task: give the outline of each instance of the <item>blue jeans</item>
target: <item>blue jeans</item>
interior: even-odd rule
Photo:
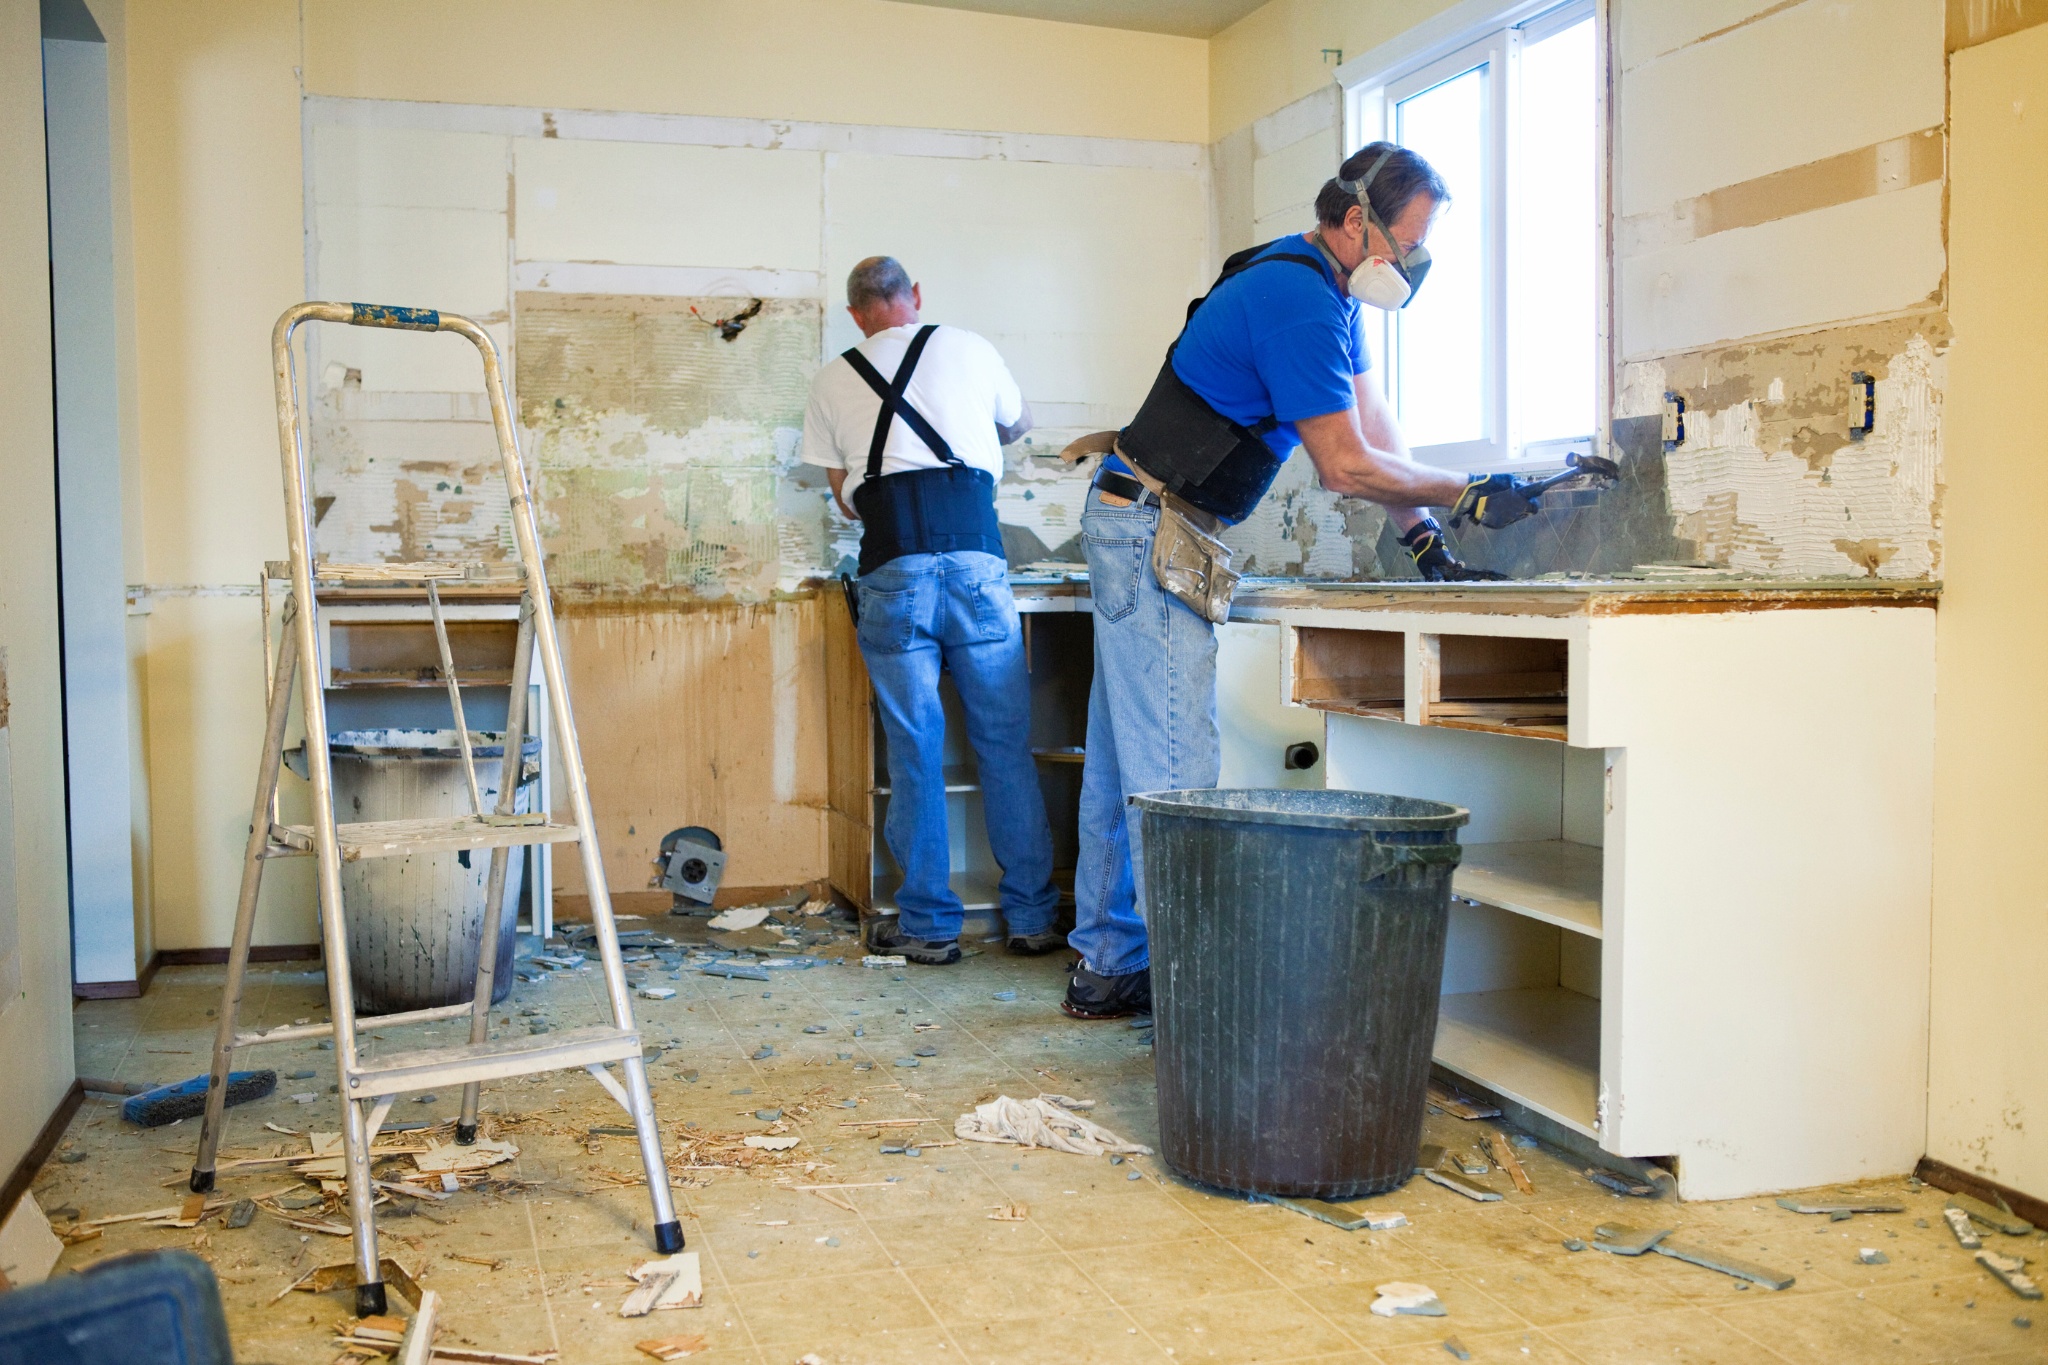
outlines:
[[[1094,662],[1079,818],[1079,849],[1075,885],[1077,926],[1069,940],[1089,970],[1108,977],[1132,973],[1150,966],[1145,922],[1141,834],[1126,798],[1143,792],[1214,787],[1220,773],[1220,741],[1216,717],[1216,640],[1212,624],[1160,588],[1149,566],[1160,510],[1143,502],[1122,508],[1102,503],[1100,492],[1091,489],[1080,525],[1089,568],[1094,622]]]
[[[967,737],[976,757],[989,842],[999,867],[1002,909],[1009,934],[1041,934],[1052,927],[1056,905],[1049,823],[1029,741],[1030,691],[1019,621],[1002,558],[980,552],[903,555],[859,579],[859,639],[887,742],[891,798],[883,834],[904,876],[896,897],[902,934],[931,942],[958,939],[963,919],[963,905],[948,883],[950,845],[942,764],[946,724],[938,686],[942,668],[951,673],[965,713]]]

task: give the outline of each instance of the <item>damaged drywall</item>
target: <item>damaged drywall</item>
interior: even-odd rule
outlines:
[[[1948,330],[1945,314],[1932,313],[1627,365],[1617,399],[1618,419],[1661,415],[1667,391],[1686,399],[1686,440],[1666,453],[1666,483],[1674,534],[1693,545],[1694,562],[1740,573],[1782,578],[1851,575],[1890,578],[1931,578],[1940,575],[1940,428]],[[1862,398],[1851,387],[1858,371],[1875,379],[1874,427],[1862,440],[1851,439],[1850,424]]]
[[[502,560],[513,555],[508,499],[486,395],[365,390],[358,371],[339,367],[317,390],[309,417],[317,550],[322,557],[337,562]]]
[[[676,591],[757,602],[822,571],[826,548],[825,499],[805,482],[798,459],[805,400],[821,343],[822,309],[814,299],[768,299],[729,342],[715,324],[754,306],[754,299],[521,295],[516,316],[520,421],[530,433],[538,475],[541,528],[552,580],[566,592],[602,595]]]

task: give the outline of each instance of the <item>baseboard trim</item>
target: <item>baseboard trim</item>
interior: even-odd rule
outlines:
[[[225,947],[209,948],[160,950],[156,955],[149,970],[152,977],[158,966],[219,965],[228,962],[229,949]],[[277,962],[322,959],[322,950],[319,944],[253,945],[248,955],[251,962]]]
[[[134,981],[124,981],[82,983],[74,982],[73,995],[77,1000],[138,998],[145,995],[163,961],[162,953],[152,953]]]
[[[28,1150],[0,1186],[0,1222],[4,1222],[13,1211],[17,1202],[30,1188],[35,1176],[55,1150],[71,1120],[83,1102],[85,1092],[81,1082],[75,1078]]]
[[[2027,1193],[1960,1169],[1930,1157],[1922,1156],[1914,1173],[1925,1183],[1950,1193],[1964,1193],[1995,1205],[2002,1199],[2012,1212],[2040,1227],[2048,1227],[2048,1199]]]

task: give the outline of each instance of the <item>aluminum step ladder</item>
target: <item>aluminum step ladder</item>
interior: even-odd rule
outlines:
[[[372,1143],[399,1094],[461,1084],[464,1091],[456,1141],[475,1143],[482,1082],[575,1067],[585,1067],[633,1119],[653,1206],[655,1246],[666,1255],[683,1247],[625,975],[570,704],[533,511],[495,345],[477,322],[436,310],[308,301],[285,310],[274,327],[272,344],[286,511],[290,589],[277,661],[271,675],[267,722],[198,1152],[189,1187],[200,1194],[214,1187],[228,1076],[236,1050],[321,1036],[334,1041],[357,1281],[357,1315],[382,1314],[387,1307],[373,1214]],[[480,352],[508,494],[518,564],[315,564],[308,469],[299,420],[292,333],[305,321],[459,334]],[[471,809],[467,816],[336,824],[323,690],[316,584],[423,584],[428,599],[464,762]],[[340,870],[344,861],[475,849],[492,851],[474,994],[468,1003],[362,1018],[355,1016]],[[557,842],[579,844],[611,1019],[606,1025],[495,1040],[489,1036],[489,1015],[508,857],[514,847]],[[314,857],[331,1023],[242,1031],[238,1022],[263,864],[286,855]],[[505,578],[508,572],[523,586],[496,809],[484,811],[438,592],[442,584]],[[514,812],[524,747],[531,662],[538,655],[573,822]],[[308,825],[284,825],[277,819],[277,792],[293,684],[301,694],[313,818]],[[469,1043],[358,1057],[358,1026],[386,1027],[464,1017],[471,1018]]]

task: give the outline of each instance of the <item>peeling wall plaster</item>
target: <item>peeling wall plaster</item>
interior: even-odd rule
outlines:
[[[1660,411],[1666,389],[1686,396],[1687,440],[1665,458],[1667,492],[1676,535],[1695,544],[1697,562],[1738,572],[1778,577],[1857,575],[1890,578],[1938,577],[1940,570],[1940,432],[1948,334],[1945,315],[1932,314],[1714,350],[1625,367],[1617,416],[1649,418]],[[1850,440],[1851,373],[1861,369],[1876,380],[1875,430],[1863,441]]]

